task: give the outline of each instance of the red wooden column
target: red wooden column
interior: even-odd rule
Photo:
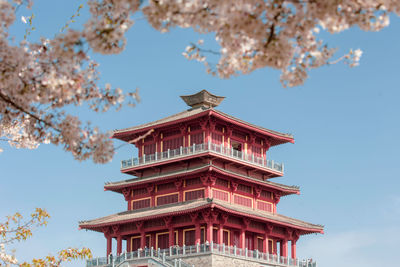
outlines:
[[[174,228],[170,226],[168,230],[169,230],[169,247],[171,247],[175,245],[175,235]]]
[[[117,255],[120,255],[122,251],[122,238],[120,234],[117,236]]]
[[[144,231],[145,230],[141,230],[140,237],[141,235],[140,242],[140,246],[143,250],[146,246],[146,235]]]
[[[296,257],[296,245],[298,238],[299,240],[300,235],[298,231],[294,231],[292,235],[291,233],[292,240],[291,238],[291,257],[292,259],[296,259],[297,255]]]
[[[194,213],[190,213],[190,216],[192,220],[192,222],[195,226],[195,244],[200,244],[201,238],[201,231],[200,224],[198,220],[198,213],[196,212],[192,212]]]
[[[201,232],[200,225],[201,224],[197,223],[195,225],[195,244],[200,244],[201,240]]]
[[[263,245],[262,252],[267,253],[269,253],[269,248],[268,239],[269,235],[266,233],[264,234]]]
[[[240,247],[240,248],[245,249],[245,230],[243,227],[240,231],[239,239]]]
[[[126,251],[129,252],[131,251],[131,236],[129,236],[128,238],[127,236],[126,243]]]
[[[291,257],[292,259],[296,259],[296,240],[292,240],[291,243]]]
[[[211,243],[212,241],[213,243],[213,224],[211,220],[208,220],[207,223],[206,240]]]
[[[111,254],[112,252],[112,237],[108,235],[106,238],[107,238],[107,256]]]
[[[219,243],[222,244],[224,243],[224,231],[224,227],[227,222],[228,218],[228,214],[224,213],[221,213],[220,216],[220,225],[218,235],[219,239]],[[224,244],[228,246],[231,244]],[[227,243],[228,241],[230,237],[228,237]]]
[[[287,239],[283,239],[282,241],[281,239],[280,246],[280,250],[281,256],[286,257],[288,256],[288,241]]]
[[[220,224],[218,230],[218,240],[215,240],[215,242],[219,243],[217,244],[222,244],[224,243],[223,238],[223,224]],[[228,245],[227,243],[226,245]]]

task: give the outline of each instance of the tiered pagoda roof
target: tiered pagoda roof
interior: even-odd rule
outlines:
[[[161,218],[167,215],[172,216],[182,215],[201,210],[205,208],[212,208],[236,215],[249,217],[251,218],[292,227],[301,230],[302,234],[313,233],[323,233],[323,225],[313,224],[279,214],[265,213],[256,212],[253,209],[224,202],[220,200],[206,198],[208,199],[201,199],[175,204],[171,204],[158,207],[144,209],[136,211],[127,211],[115,214],[92,220],[84,221],[80,222],[80,227],[102,232],[102,227],[112,225],[116,223],[124,223]]]

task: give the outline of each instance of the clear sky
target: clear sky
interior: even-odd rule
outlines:
[[[122,54],[115,56],[94,56],[100,63],[101,85],[107,82],[130,91],[139,86],[142,102],[134,108],[125,108],[118,112],[95,114],[84,108],[71,110],[106,131],[128,127],[158,119],[185,110],[186,106],[179,96],[206,89],[217,95],[227,96],[218,109],[224,112],[263,127],[293,134],[297,142],[272,148],[269,157],[285,164],[285,176],[273,181],[301,187],[301,194],[282,198],[278,206],[279,213],[311,222],[325,225],[325,234],[303,236],[298,243],[298,258],[313,258],[322,267],[392,267],[398,260],[398,239],[400,235],[400,186],[399,165],[400,107],[399,73],[400,19],[393,17],[390,26],[378,33],[366,32],[355,29],[324,38],[332,46],[338,46],[339,54],[351,48],[361,48],[364,53],[358,68],[352,68],[339,64],[312,71],[304,86],[287,89],[281,88],[278,71],[263,69],[245,76],[224,80],[207,75],[202,64],[188,61],[181,55],[187,44],[203,38],[206,46],[215,47],[212,36],[200,36],[189,30],[176,29],[169,33],[161,34],[149,27],[145,20],[139,19],[128,34],[128,46]],[[103,165],[74,161],[71,155],[52,145],[42,145],[36,150],[16,150],[1,144],[5,151],[0,156],[0,218],[17,211],[27,215],[36,207],[46,208],[52,217],[47,227],[35,230],[33,239],[15,246],[20,260],[42,257],[69,246],[88,246],[96,256],[106,256],[106,240],[102,234],[78,230],[78,221],[100,217],[125,210],[126,205],[122,195],[103,191],[104,182],[130,178],[119,172],[120,160],[134,156],[135,152],[131,145],[119,149],[111,163]],[[34,5],[36,31],[31,35],[32,40],[41,36],[52,37],[79,6],[79,1],[41,0]],[[18,19],[12,31],[20,38],[23,34],[24,25]],[[21,9],[16,16],[30,16],[29,12]],[[76,261],[70,266],[83,266],[84,262]],[[76,26],[87,17],[86,10]]]

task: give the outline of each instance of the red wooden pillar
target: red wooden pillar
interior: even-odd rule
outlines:
[[[174,230],[171,226],[169,229],[169,247],[174,246],[175,244],[175,235]]]
[[[140,242],[140,246],[143,250],[145,248],[146,244],[146,235],[144,231],[142,230],[140,234],[141,234]]]
[[[245,247],[245,230],[243,229],[241,229],[240,232],[239,240],[240,246],[243,250]]]
[[[126,251],[129,252],[131,251],[131,237],[127,237],[126,244]]]
[[[107,256],[111,254],[112,252],[112,238],[111,236],[107,236]]]
[[[122,239],[121,235],[118,235],[117,238],[117,255],[120,255],[122,251]]]
[[[296,259],[296,240],[292,240],[291,243],[291,257],[294,259]]]
[[[218,244],[222,244],[224,243],[223,236],[223,224],[220,224],[218,230],[218,242],[216,239],[216,242],[220,243]],[[227,243],[226,245],[228,245]]]
[[[287,239],[283,239],[280,243],[280,252],[281,256],[286,257],[288,256],[288,241]]]
[[[266,233],[264,234],[263,245],[262,252],[265,253],[269,253],[269,245],[268,240],[268,236]]]
[[[197,223],[195,225],[195,244],[200,244],[201,240],[201,232],[200,225],[201,224]]]
[[[212,241],[213,243],[213,226],[212,222],[207,222],[207,229],[206,238],[207,236],[206,240],[211,243]]]

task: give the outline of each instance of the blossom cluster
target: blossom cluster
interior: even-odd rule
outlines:
[[[38,42],[29,42],[25,40],[16,45],[11,40],[8,29],[15,20],[16,7],[24,2],[19,0],[14,5],[11,1],[0,0],[0,70],[2,74],[0,80],[0,140],[5,141],[18,148],[36,148],[38,144],[50,142],[57,145],[62,145],[66,151],[70,151],[77,160],[84,160],[90,158],[97,163],[104,163],[110,161],[114,152],[112,141],[108,138],[109,134],[100,132],[88,124],[84,124],[78,117],[67,114],[65,108],[72,105],[77,106],[86,105],[96,112],[105,112],[111,107],[118,109],[125,103],[133,105],[138,99],[137,91],[125,95],[120,88],[113,88],[109,85],[98,87],[98,64],[89,57],[87,43],[92,46],[94,51],[106,50],[112,53],[116,52],[115,40],[121,37],[121,32],[112,30],[113,34],[106,34],[100,30],[98,35],[90,35],[89,25],[85,31],[68,30],[64,33],[59,33],[52,39],[43,38]],[[102,47],[95,49],[98,45],[95,36],[101,39]],[[94,24],[88,21],[88,25]]]
[[[241,74],[246,74],[260,68],[268,67],[280,70],[282,86],[296,86],[304,83],[310,69],[342,61],[352,67],[358,65],[362,52],[358,49],[332,60],[335,53],[319,36],[321,29],[330,33],[337,33],[355,26],[367,31],[377,31],[388,25],[390,13],[400,14],[400,0],[353,0],[339,1],[335,0],[313,1],[291,0],[131,0],[87,0],[91,15],[81,31],[71,30],[57,34],[51,39],[43,39],[39,42],[29,42],[24,39],[18,46],[10,42],[9,27],[16,19],[15,13],[18,6],[26,4],[31,5],[32,1],[16,0],[0,0],[0,117],[0,140],[5,140],[14,146],[32,148],[44,142],[62,145],[66,151],[70,151],[77,160],[92,158],[94,162],[105,163],[113,157],[114,148],[107,135],[88,125],[81,122],[79,118],[65,113],[65,107],[72,105],[78,106],[86,104],[96,112],[106,111],[113,106],[118,109],[129,98],[128,105],[138,101],[138,93],[124,94],[120,88],[113,89],[109,86],[98,87],[98,64],[89,57],[89,50],[103,54],[119,54],[126,46],[125,33],[134,24],[133,14],[140,12],[155,29],[166,33],[171,27],[191,28],[200,33],[213,33],[220,47],[219,51],[206,50],[202,42],[189,45],[183,54],[189,59],[196,60],[204,63],[209,73],[225,78]],[[218,63],[213,65],[209,55],[218,56]],[[21,18],[31,26],[33,16]]]

